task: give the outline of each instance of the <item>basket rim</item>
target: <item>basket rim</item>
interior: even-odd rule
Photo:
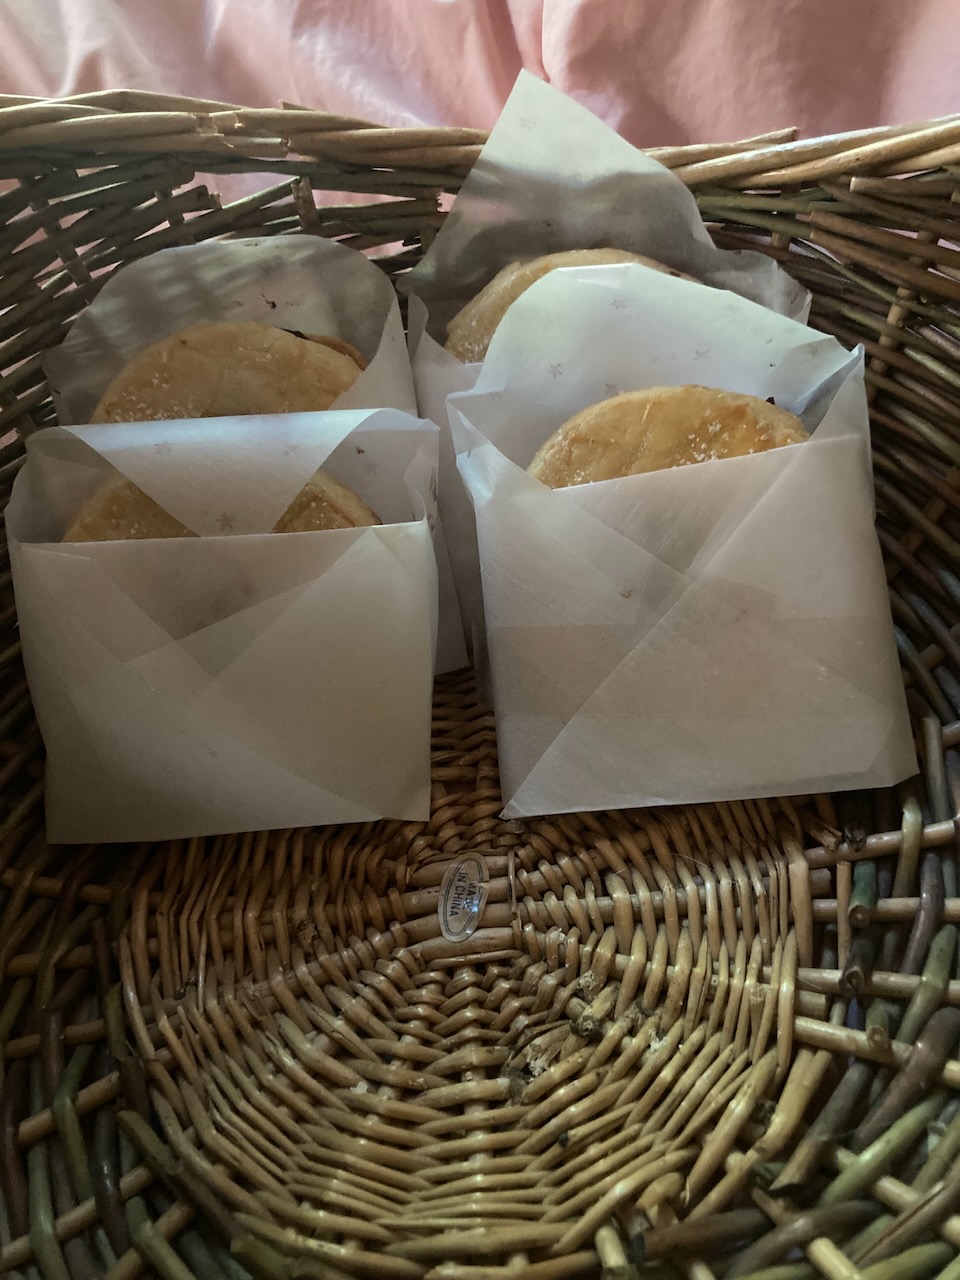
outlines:
[[[132,89],[111,89],[59,98],[0,95],[0,159],[22,161],[27,169],[38,153],[55,152],[64,165],[96,156],[161,154],[197,163],[201,157],[270,161],[320,158],[349,173],[351,167],[431,170],[447,176],[463,176],[474,163],[489,135],[486,130],[445,126],[388,127],[363,118],[340,115],[282,101],[274,108],[259,108],[215,100]],[[689,187],[720,184],[730,188],[812,182],[867,173],[894,176],[960,163],[960,113],[924,121],[882,125],[812,138],[800,138],[795,127],[780,128],[740,140],[644,148],[648,154],[675,172]]]

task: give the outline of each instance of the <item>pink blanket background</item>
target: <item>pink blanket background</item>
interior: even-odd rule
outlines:
[[[960,7],[955,0],[0,0],[0,92],[52,96],[119,87],[145,88],[263,107],[282,100],[393,124],[491,126],[522,66],[571,94],[640,146],[732,140],[792,124],[809,136],[887,123],[919,121],[960,111]]]

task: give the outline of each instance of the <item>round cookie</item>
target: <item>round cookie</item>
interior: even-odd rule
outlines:
[[[117,472],[99,487],[77,513],[62,540],[67,543],[187,537],[194,536],[192,532],[169,514],[132,482]],[[356,494],[327,472],[318,469],[271,531],[278,533],[316,531],[379,525],[381,520]]]
[[[525,262],[512,262],[505,267],[449,322],[445,349],[465,363],[483,361],[494,332],[511,304],[535,282],[553,270],[560,268],[630,263],[638,263],[663,273],[689,280],[693,278],[653,260],[629,251],[609,248],[558,252]]]
[[[91,423],[127,422],[318,411],[327,410],[356,380],[362,370],[350,347],[339,339],[302,337],[270,325],[250,322],[213,322],[193,325],[144,349],[122,369],[105,391],[91,418]]]
[[[698,386],[672,386],[627,392],[584,409],[561,426],[539,449],[527,471],[548,487],[556,488],[621,477],[705,461],[756,453],[806,440],[808,436],[797,416],[757,397]]]

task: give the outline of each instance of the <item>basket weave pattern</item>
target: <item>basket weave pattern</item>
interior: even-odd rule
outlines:
[[[719,244],[764,248],[814,293],[812,324],[868,351],[879,529],[924,777],[896,793],[570,816],[517,823],[500,820],[494,728],[467,673],[439,680],[435,699],[431,821],[224,837],[133,848],[54,849],[42,837],[42,751],[20,663],[8,566],[0,567],[0,1143],[0,1274],[51,1277],[387,1277],[444,1280],[754,1276],[754,1280],[960,1278],[960,918],[955,831],[960,733],[960,379],[959,120],[802,143],[783,133],[743,143],[654,152],[692,187]],[[54,419],[39,362],[116,266],[159,248],[225,234],[319,233],[366,250],[390,246],[381,264],[392,275],[413,263],[440,223],[437,195],[456,189],[483,139],[473,131],[391,130],[296,109],[247,111],[224,104],[109,93],[67,103],[0,103],[0,304],[0,478],[6,492],[22,461],[22,436]],[[463,851],[483,852],[491,879],[479,930],[465,943],[443,938],[437,912],[440,879]],[[195,174],[272,174],[273,186],[224,208]],[[323,205],[321,191],[391,195],[389,203]]]

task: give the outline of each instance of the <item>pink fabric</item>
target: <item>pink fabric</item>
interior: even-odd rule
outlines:
[[[0,9],[0,93],[63,95],[103,88],[138,87],[266,107],[282,99],[391,124],[454,124],[490,127],[521,66],[579,99],[640,146],[730,140],[793,124],[806,136],[880,124],[921,120],[960,111],[960,9],[953,0],[406,0],[50,0],[5,0]]]

